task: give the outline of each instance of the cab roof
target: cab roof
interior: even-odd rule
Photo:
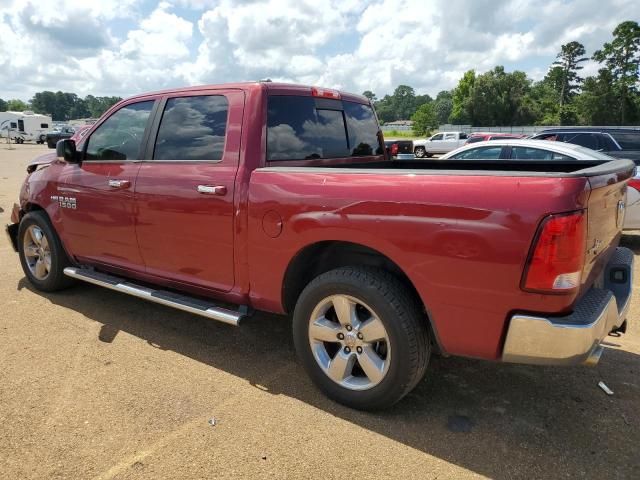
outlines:
[[[243,82],[190,86],[163,90],[138,94],[124,100],[128,100],[147,97],[200,91],[226,89],[235,89],[247,91],[259,89],[265,90],[272,95],[288,95],[311,96],[313,88],[340,93],[340,99],[358,103],[370,104],[369,99],[364,96],[338,90],[334,89],[329,89],[324,87],[266,81],[256,81],[254,82]]]

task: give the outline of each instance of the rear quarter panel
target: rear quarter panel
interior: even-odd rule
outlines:
[[[521,277],[534,234],[541,219],[547,214],[584,208],[587,200],[587,181],[582,178],[509,177],[474,175],[431,175],[408,173],[375,173],[363,170],[358,173],[333,169],[291,169],[280,167],[255,170],[251,176],[249,192],[249,259],[252,303],[258,308],[280,312],[283,279],[290,261],[306,246],[326,240],[353,242],[374,249],[387,256],[403,270],[417,289],[428,311],[441,345],[447,353],[493,359],[499,356],[507,317],[513,310],[558,313],[569,310],[576,299],[576,294],[548,296],[524,292],[520,288]],[[274,218],[282,218],[282,233],[274,239],[269,227]]]

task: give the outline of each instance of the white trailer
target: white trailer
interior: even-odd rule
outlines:
[[[15,112],[9,111],[7,112],[0,112],[0,137],[5,138],[9,137],[16,143],[23,143],[26,141],[34,141],[37,143],[44,143],[47,131],[52,127],[52,120],[50,116],[38,114],[30,111],[20,112]]]

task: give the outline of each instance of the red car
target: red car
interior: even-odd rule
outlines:
[[[92,127],[79,148],[69,139],[58,142],[56,154],[44,155],[31,164],[7,231],[29,282],[46,293],[64,288],[79,280],[236,326],[255,309],[293,315],[293,339],[301,362],[313,381],[330,397],[354,408],[384,408],[403,398],[422,379],[432,353],[536,364],[597,363],[607,333],[624,331],[631,294],[632,251],[619,247],[627,184],[635,165],[627,160],[571,162],[428,160],[394,162],[387,157],[374,110],[366,97],[321,88],[260,82],[186,88],[139,95],[116,104]]]
[[[486,133],[474,133],[470,135],[468,139],[465,143],[465,145],[478,142],[485,141],[500,139],[511,139],[526,138],[528,135],[520,134],[503,133],[491,132]]]

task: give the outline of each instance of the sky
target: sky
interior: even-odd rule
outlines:
[[[584,44],[589,56],[611,38],[611,31],[623,20],[640,20],[640,0],[295,0],[169,0],[158,2],[139,0],[0,0],[0,98],[29,100],[35,92],[46,90],[124,97],[139,93],[179,86],[269,79],[335,88],[357,93],[370,89],[380,98],[401,84],[411,85],[417,93],[435,96],[439,91],[453,88],[464,72],[470,69],[482,72],[503,64],[507,70],[524,70],[532,79],[542,79],[563,43],[576,40]],[[590,61],[583,73],[595,73],[599,66]]]

